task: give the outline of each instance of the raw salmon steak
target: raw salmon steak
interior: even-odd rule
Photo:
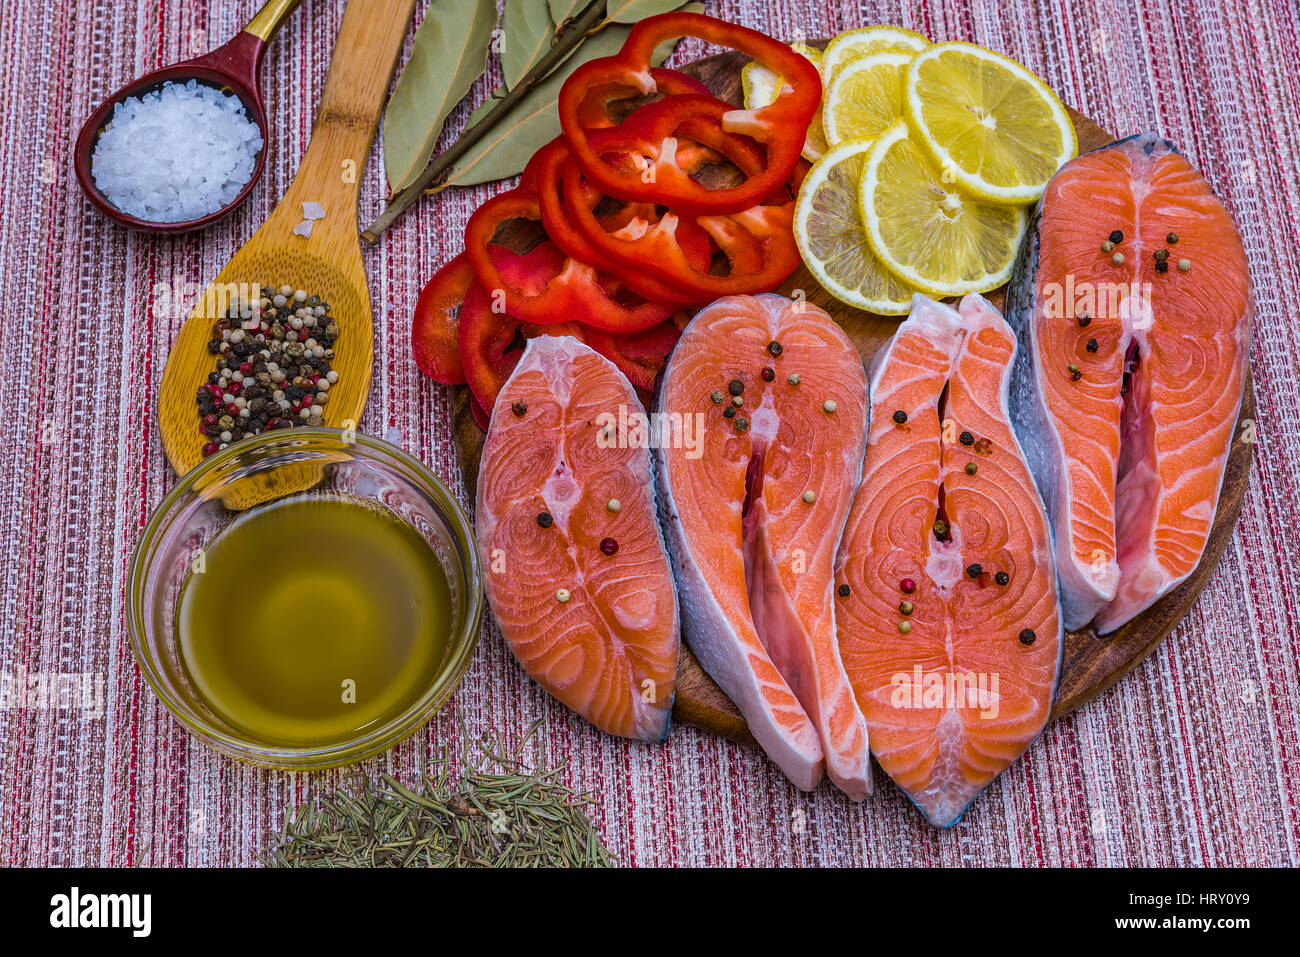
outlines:
[[[853,799],[865,799],[871,786],[867,732],[840,659],[835,636],[834,555],[860,473],[865,437],[866,380],[860,354],[839,327],[820,307],[774,295],[724,297],[698,313],[685,330],[660,380],[659,410],[670,422],[699,421],[702,440],[695,449],[677,441],[661,444],[660,507],[679,584],[685,638],[701,664],[740,709],[759,744],[797,787],[811,791],[825,772]]]
[[[917,295],[910,315],[872,365],[869,436],[862,476],[836,561],[838,637],[843,663],[868,726],[872,751],[880,765],[936,827],[952,826],[979,791],[1016,760],[1047,722],[1060,667],[1063,633],[1047,516],[1008,417],[1008,387],[1017,341],[999,313],[979,295],[966,296],[959,311]]]
[[[679,656],[679,614],[672,572],[657,520],[652,465],[646,428],[624,429],[619,423],[642,423],[645,412],[629,382],[614,365],[572,337],[533,337],[495,403],[482,455],[477,496],[477,536],[490,606],[509,647],[530,675],[551,694],[605,732],[629,738],[655,741],[667,735]]]
[[[1148,132],[1079,157],[1064,166],[1049,184],[1008,293],[1008,316],[1022,340],[1012,392],[1012,415],[1052,521],[1067,629],[1093,623],[1101,634],[1117,629],[1184,580],[1198,564],[1212,526],[1246,379],[1253,304],[1244,250],[1231,218],[1200,174],[1166,141]]]

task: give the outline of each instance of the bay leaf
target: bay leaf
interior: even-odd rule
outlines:
[[[589,0],[548,0],[550,16],[557,29],[563,26],[566,21],[577,17],[588,4]]]
[[[612,22],[632,24],[644,18],[684,8],[679,0],[608,0],[606,17]],[[701,12],[703,8],[702,4],[689,4],[688,7],[700,7],[695,12]]]
[[[385,170],[390,188],[395,191],[414,181],[428,164],[446,118],[486,68],[488,50],[497,20],[495,0],[433,0],[416,32],[410,57],[400,74],[383,117],[383,146]]]
[[[550,49],[555,38],[555,27],[549,8],[549,0],[506,0],[502,16],[502,32],[500,56],[506,89],[513,88]]]
[[[561,131],[556,104],[562,84],[578,66],[590,60],[615,54],[622,46],[631,28],[622,24],[612,24],[603,28],[589,38],[563,63],[542,82],[521,99],[453,168],[446,181],[446,185],[466,186],[508,178],[519,174],[532,154],[556,137]],[[466,124],[467,130],[490,112],[505,91],[499,88],[488,100],[470,114]],[[657,66],[669,57],[677,42],[672,39],[656,49],[653,61]],[[676,8],[697,12],[703,9],[703,3],[692,2]],[[626,0],[613,0],[613,5],[618,5]]]

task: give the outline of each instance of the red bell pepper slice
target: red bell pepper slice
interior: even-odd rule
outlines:
[[[638,87],[622,84],[611,84],[589,92],[578,108],[579,122],[585,129],[594,130],[619,126],[619,120],[615,119],[611,105],[618,101],[642,96]],[[668,69],[655,68],[650,71],[659,92],[668,95],[683,94],[712,95],[707,86],[689,75]],[[683,168],[693,169],[716,160],[716,154],[707,148],[696,145],[688,146],[679,143],[677,161]]]
[[[788,182],[801,155],[802,137],[821,102],[822,82],[816,65],[780,41],[750,29],[699,14],[676,12],[646,18],[633,27],[622,49],[617,55],[594,59],[578,67],[564,83],[557,102],[562,127],[584,172],[597,187],[618,198],[659,202],[690,215],[724,215],[757,205]],[[766,167],[738,186],[710,189],[689,176],[659,149],[653,162],[653,176],[646,177],[608,163],[592,145],[580,119],[580,106],[592,90],[616,84],[635,87],[647,95],[659,89],[650,68],[651,54],[661,42],[688,35],[748,54],[785,79],[786,85],[773,104],[756,110],[728,109],[723,119],[723,129],[751,136],[767,146]],[[693,104],[681,102],[672,107],[683,119],[689,116]],[[689,101],[699,96],[671,95],[659,102]]]
[[[707,231],[731,262],[730,272],[722,276],[700,270],[687,260],[674,236],[675,216],[666,212],[658,224],[634,234],[629,228],[609,234],[582,204],[569,198],[581,194],[581,171],[573,160],[565,166],[564,193],[577,229],[600,254],[629,269],[639,264],[641,269],[675,286],[682,296],[692,296],[699,302],[709,302],[724,295],[757,293],[777,288],[798,266],[801,260],[792,233],[793,199],[779,205],[761,205],[726,216],[702,216],[693,221]]]
[[[614,82],[587,91],[577,109],[578,118],[584,129],[598,129],[617,126],[619,122],[613,115],[611,104],[620,100],[641,96],[641,90],[634,84],[623,82]],[[700,81],[684,73],[664,68],[652,68],[650,73],[655,83],[657,91],[666,95],[684,94],[711,95],[711,91]]]
[[[778,219],[750,219],[759,228],[756,233],[739,219],[749,211],[727,217],[700,217],[694,220],[682,219],[667,211],[656,224],[634,231],[631,227],[609,234],[576,197],[581,195],[581,169],[571,159],[565,167],[564,196],[578,232],[601,254],[627,269],[638,268],[677,288],[681,297],[688,297],[693,304],[705,304],[724,295],[765,291],[775,288],[798,266],[799,256],[791,234],[792,206],[787,206],[785,233],[780,232]],[[675,233],[687,222],[706,230],[732,264],[727,275],[715,275],[689,262]]]
[[[491,415],[490,411],[485,410],[471,392],[469,395],[470,409],[472,416],[479,427],[485,432],[489,431],[490,427]]]
[[[581,261],[595,264],[602,271],[620,279],[629,289],[651,301],[678,306],[699,304],[699,297],[683,296],[680,289],[651,275],[638,263],[617,262],[602,254],[574,224],[575,210],[599,223],[601,231],[637,230],[663,219],[651,204],[629,204],[614,214],[598,217],[594,211],[601,198],[598,192],[573,192],[561,200],[562,175],[571,154],[562,137],[542,149],[536,171],[542,222],[548,237],[567,255]],[[687,222],[678,231],[683,255],[693,268],[707,272],[713,252],[708,234],[694,222]]]
[[[574,226],[597,255],[619,267],[650,273],[700,304],[724,295],[765,291],[778,286],[798,265],[799,256],[789,226],[793,190],[787,185],[778,198],[786,212],[773,212],[776,207],[760,205],[729,216],[705,216],[693,221],[708,232],[732,262],[728,276],[715,276],[683,256],[673,231],[680,225],[670,211],[652,228],[609,230],[587,209],[591,204],[577,201],[583,193],[582,172],[574,159],[565,164],[563,194]],[[748,139],[723,132],[717,111],[691,118],[682,127],[703,144],[720,152],[745,175],[761,167],[761,153]],[[593,131],[592,142],[598,151],[605,150],[605,136],[615,134],[615,130]],[[806,171],[806,162],[796,166],[796,176]],[[665,100],[646,108],[652,113]]]
[[[519,218],[540,221],[541,213],[537,193],[531,186],[522,185],[497,195],[478,208],[468,221],[465,234],[466,251],[479,282],[504,298],[505,311],[522,320],[542,325],[574,321],[613,332],[634,332],[651,328],[672,315],[677,306],[646,300],[630,305],[614,297],[600,281],[595,266],[573,258],[565,258],[553,269],[544,274],[537,272],[528,275],[526,284],[514,284],[500,273],[488,250],[498,227],[504,222]]]
[[[466,379],[457,347],[458,312],[475,277],[471,262],[462,252],[440,268],[423,288],[418,299],[412,323],[411,338],[414,359],[421,372],[440,383],[448,385],[465,383]]]
[[[458,322],[458,346],[469,387],[482,409],[490,411],[510,374],[522,356],[522,341],[542,334],[571,335],[584,340],[584,331],[578,324],[570,322],[541,326],[523,322],[500,308],[500,302],[476,279],[469,286]],[[497,243],[488,249],[498,273],[508,282],[525,289],[532,288],[544,280],[538,279],[554,272],[564,258],[551,243],[543,243],[522,257]]]
[[[563,224],[556,224],[553,235],[577,233],[573,248],[584,248],[586,258],[604,262],[615,272],[640,277],[643,283],[652,279],[672,289],[677,301],[700,306],[718,297],[717,277],[709,276],[710,261],[691,257],[688,243],[705,224],[668,210],[652,219],[634,219],[613,229],[592,212],[602,200],[599,191],[583,183],[580,167],[571,159],[564,163],[563,201],[566,212]],[[720,121],[728,106],[710,98],[711,106],[680,124],[682,132],[692,136],[704,147],[733,163],[743,175],[751,175],[763,168],[763,151],[746,137],[724,132]],[[715,221],[707,229],[730,260],[732,277],[761,274],[764,266],[761,244],[744,228]],[[605,144],[620,131],[608,129],[592,132],[591,141],[596,151],[608,156]],[[551,232],[551,220],[561,217],[552,207],[556,201],[547,199],[549,187],[542,186],[544,220]],[[650,118],[632,122],[655,124],[662,121],[664,100],[644,108]],[[539,182],[548,183],[558,159],[554,157],[537,168]],[[772,283],[761,277],[756,285],[770,288]]]
[[[636,388],[653,391],[658,376],[681,334],[681,329],[675,320],[668,320],[653,328],[639,333],[619,335],[596,330],[586,330],[586,343],[614,364]]]

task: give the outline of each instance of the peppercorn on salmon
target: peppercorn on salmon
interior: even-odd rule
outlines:
[[[960,312],[917,294],[909,316],[872,364],[869,433],[862,478],[837,554],[835,577],[843,597],[837,601],[836,625],[843,664],[868,727],[872,751],[880,765],[936,827],[952,826],[981,789],[1019,757],[1047,722],[1060,668],[1063,633],[1047,517],[1008,418],[1008,384],[1017,342],[1009,327],[987,301],[974,293],[961,301]]]
[[[774,295],[726,297],[703,309],[685,329],[660,383],[658,409],[670,417],[700,417],[704,442],[696,452],[672,442],[659,450],[660,510],[679,584],[685,638],[701,664],[740,709],[759,744],[796,786],[810,791],[825,772],[850,797],[861,801],[871,792],[867,730],[841,662],[835,636],[836,600],[832,578],[835,551],[860,473],[865,437],[866,378],[859,353],[836,323],[820,307]]]
[[[1049,183],[1008,292],[1008,317],[1022,340],[1011,394],[1013,419],[1052,519],[1067,629],[1093,623],[1102,635],[1117,629],[1184,580],[1198,564],[1212,526],[1246,378],[1253,304],[1244,250],[1231,218],[1203,178],[1169,142],[1149,132],[1078,157],[1065,165]]]
[[[672,572],[656,516],[651,460],[644,411],[631,384],[614,365],[571,336],[533,338],[495,403],[482,455],[477,496],[477,535],[490,607],[511,650],[532,677],[551,694],[604,731],[629,738],[658,741],[668,732],[679,657],[679,614]]]

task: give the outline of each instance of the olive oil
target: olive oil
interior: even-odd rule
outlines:
[[[431,547],[419,533],[382,506],[345,497],[312,495],[284,499],[242,514],[207,546],[182,587],[177,622],[181,660],[194,687],[218,716],[251,739],[272,746],[300,747],[323,746],[347,741],[406,710],[428,690],[439,672],[451,627],[451,601],[446,574]]]

